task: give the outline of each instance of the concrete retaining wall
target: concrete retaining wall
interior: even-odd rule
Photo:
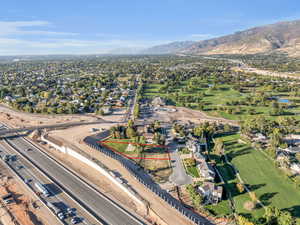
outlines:
[[[65,147],[66,146],[60,146],[52,142],[45,137],[43,136],[42,135],[41,140],[45,142],[56,149],[64,153],[67,153],[67,151]]]
[[[91,147],[116,160],[119,161],[122,166],[137,180],[147,188],[150,190],[171,206],[188,219],[195,224],[200,225],[210,225],[215,224],[204,217],[184,207],[181,202],[180,202],[158,186],[154,183],[140,176],[140,174],[136,171],[134,163],[126,158],[116,153],[101,146],[91,137],[86,137],[84,140],[85,143]]]
[[[147,202],[140,196],[129,186],[125,183],[121,183],[117,181],[117,179],[110,174],[110,171],[96,163],[74,150],[69,147],[63,146],[59,146],[48,140],[46,136],[42,136],[41,139],[51,146],[58,150],[75,158],[83,162],[84,163],[100,172],[100,173],[106,177],[116,185],[127,194],[136,202],[146,208],[147,208]]]

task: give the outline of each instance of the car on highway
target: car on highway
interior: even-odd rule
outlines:
[[[78,217],[74,217],[73,219],[72,217],[71,223],[73,224],[77,224],[81,222],[82,220],[82,219]]]
[[[33,180],[29,178],[30,179],[24,179],[24,182],[27,184],[31,182]]]
[[[9,158],[9,160],[14,161],[18,160],[17,159],[17,155],[11,155]]]
[[[10,157],[10,155],[5,155],[2,157],[5,162],[9,161]]]
[[[6,199],[5,201],[4,199],[4,204],[8,205],[9,204],[14,202],[13,199]]]
[[[66,209],[68,216],[72,217],[76,216],[76,209],[74,208],[67,208],[67,211]]]
[[[24,151],[33,151],[31,150],[33,149],[29,148]]]
[[[19,170],[25,167],[22,165],[20,165],[15,168],[18,170]]]
[[[63,212],[59,212],[57,215],[60,220],[64,220],[66,217],[64,213]]]

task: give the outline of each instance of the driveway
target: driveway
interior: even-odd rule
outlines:
[[[173,172],[169,178],[170,181],[179,186],[189,184],[193,183],[192,182],[192,177],[188,175],[187,174],[184,167],[179,154],[176,150],[177,146],[177,144],[173,142],[172,143],[168,145],[170,153],[171,163],[171,164],[173,168]]]
[[[179,186],[189,184],[193,183],[192,182],[192,177],[187,174],[185,170],[184,166],[182,162],[179,153],[175,150],[179,147],[177,143],[170,138],[170,129],[172,129],[168,126],[165,126],[165,133],[167,138],[166,143],[170,153],[171,163],[172,169],[172,173],[169,179],[172,182],[176,185]]]

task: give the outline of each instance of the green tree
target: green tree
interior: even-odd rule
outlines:
[[[289,212],[285,211],[283,213],[282,211],[277,219],[278,223],[278,225],[292,225],[294,224],[294,220]]]
[[[246,218],[240,215],[239,215],[237,219],[238,224],[241,225],[253,225],[255,224],[251,222]]]
[[[129,119],[131,120],[128,120],[128,127],[133,128],[134,124],[133,120]]]
[[[127,138],[132,138],[136,136],[137,135],[135,130],[131,127],[128,127],[126,130],[126,134]]]

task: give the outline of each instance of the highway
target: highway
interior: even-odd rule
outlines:
[[[36,168],[25,158],[6,143],[4,141],[0,141],[0,155],[3,160],[4,155],[17,156],[12,160],[7,161],[7,164],[21,177],[24,182],[26,181],[27,185],[33,190],[37,193],[39,192],[34,184],[38,182],[44,185],[51,194],[49,197],[41,195],[39,196],[45,201],[50,202],[62,211],[66,211],[70,207],[76,215],[76,217],[80,218],[80,224],[91,225],[100,223],[96,219],[85,211],[80,208],[80,206],[46,176],[40,171]],[[66,224],[71,224],[71,217],[66,218],[61,221]]]
[[[117,225],[131,225],[144,224],[144,223],[131,214],[102,195],[96,190],[91,187],[75,175],[58,164],[54,160],[50,158],[34,146],[22,138],[20,137],[16,137],[12,138],[7,138],[6,141],[15,148],[21,152],[46,174],[54,180],[56,181],[56,183],[76,199],[94,215],[100,222],[104,224]],[[30,148],[33,151],[23,151]]]

